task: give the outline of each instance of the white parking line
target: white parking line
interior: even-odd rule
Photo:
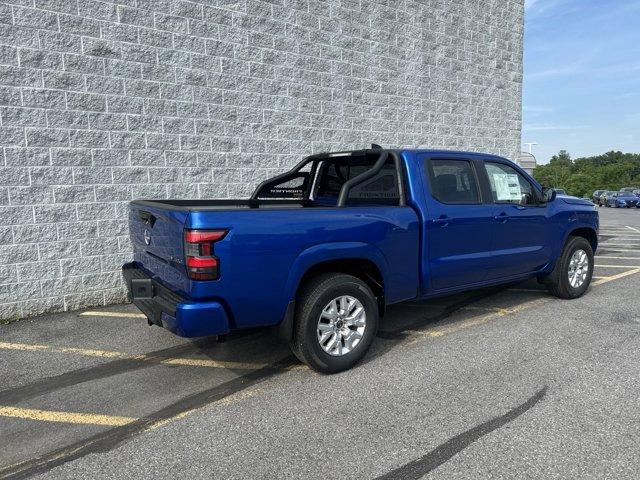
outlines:
[[[630,269],[640,268],[640,265],[600,265],[596,264],[595,267],[606,268],[632,268]]]
[[[640,233],[640,229],[634,228],[636,227],[626,226],[626,228],[636,232]]]
[[[633,247],[637,249],[637,251],[640,251],[640,244],[636,243],[630,244],[632,243],[625,243],[621,244],[613,243],[606,243],[602,242],[604,243],[600,243],[600,246],[605,247],[610,247],[608,246],[615,247]]]
[[[620,235],[616,234],[615,235],[609,234],[604,234],[604,236],[610,237],[606,239],[603,241],[606,241],[610,239],[632,239],[630,240],[640,239],[640,234],[638,235],[633,235],[627,234],[625,233],[624,235]],[[600,236],[603,237],[602,233]]]
[[[638,253],[640,250],[638,249],[628,249],[614,248],[610,248],[605,244],[601,244],[600,246],[602,250],[604,250],[612,252],[631,252]]]

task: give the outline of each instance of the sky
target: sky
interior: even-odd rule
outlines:
[[[523,129],[522,142],[538,142],[533,151],[539,163],[545,163],[561,149],[567,150],[573,158],[602,154],[611,150],[640,153],[640,0],[525,0],[524,82],[523,87]]]

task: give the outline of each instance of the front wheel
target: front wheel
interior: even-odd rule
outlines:
[[[354,276],[338,273],[328,273],[311,280],[303,289],[296,302],[296,314],[293,340],[290,345],[292,350],[297,357],[316,371],[323,373],[335,373],[349,369],[359,361],[366,353],[373,341],[379,322],[378,308],[376,298],[366,283]]]
[[[569,237],[567,241],[560,257],[557,261],[554,270],[545,280],[550,293],[557,297],[567,299],[573,299],[582,296],[588,288],[592,278],[594,265],[594,259],[593,250],[590,243],[583,237]]]

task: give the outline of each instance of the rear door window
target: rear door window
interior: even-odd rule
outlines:
[[[477,179],[471,162],[467,160],[451,159],[432,159],[427,162],[432,194],[434,198],[442,203],[449,204],[475,204],[480,203],[480,197]]]

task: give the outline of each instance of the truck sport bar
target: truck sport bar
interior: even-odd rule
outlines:
[[[346,203],[351,188],[377,175],[382,169],[388,158],[388,152],[383,150],[378,159],[372,168],[350,179],[342,185],[338,199],[337,204],[338,207],[344,207]]]
[[[400,206],[405,206],[404,186],[402,173],[402,165],[399,157],[396,152],[387,150],[373,149],[352,151],[329,153],[321,153],[309,156],[305,158],[289,171],[266,180],[260,183],[254,191],[250,199],[250,204],[257,207],[260,194],[265,190],[281,183],[295,178],[302,168],[312,162],[317,162],[325,159],[343,156],[355,156],[371,154],[375,153],[380,155],[374,165],[368,170],[349,180],[342,185],[337,202],[337,207],[345,207],[351,189],[361,183],[375,176],[381,171],[388,159],[390,154],[393,158],[399,180],[398,182],[400,202]],[[311,173],[311,178],[315,177],[315,173],[318,163],[314,163]],[[308,197],[311,192],[307,192]],[[311,182],[308,187],[311,188]]]

